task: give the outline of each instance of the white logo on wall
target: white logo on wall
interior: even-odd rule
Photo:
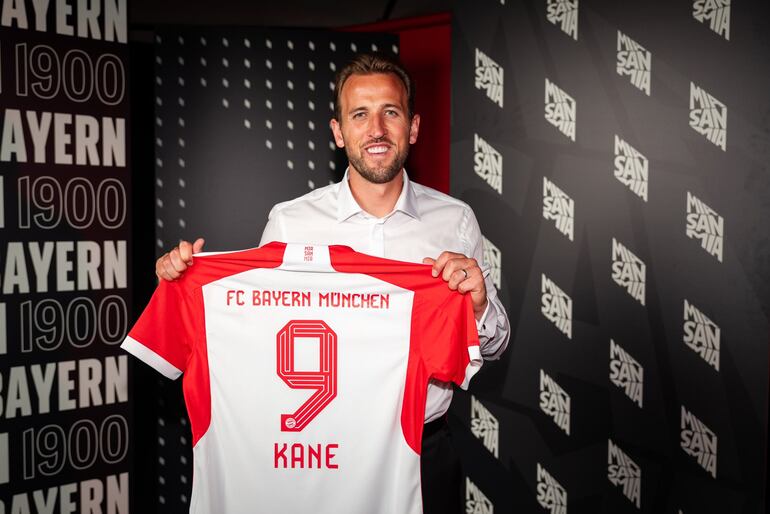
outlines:
[[[486,92],[487,97],[502,108],[503,106],[503,68],[489,57],[478,49],[475,49],[475,87]]]
[[[698,464],[715,478],[717,473],[717,436],[702,422],[691,413],[686,410],[684,406],[681,406],[681,437],[680,444],[685,453],[697,459]]]
[[[723,257],[724,231],[724,219],[711,208],[688,191],[687,198],[686,233],[687,237],[700,240],[701,247],[711,255],[716,257],[721,264]]]
[[[711,320],[699,310],[685,299],[684,302],[684,335],[683,339],[684,343],[704,359],[710,365],[719,372],[720,350],[720,328]]]
[[[483,445],[496,457],[498,457],[499,437],[499,425],[498,421],[484,405],[473,396],[471,396],[471,431],[474,436],[482,441]]]
[[[617,45],[617,73],[622,76],[628,76],[632,85],[644,92],[649,96],[650,92],[651,70],[651,53],[638,43],[618,30]]]
[[[543,217],[547,220],[553,220],[557,229],[563,234],[567,236],[570,241],[573,241],[574,231],[574,201],[552,182],[545,177],[543,179]]]
[[[573,141],[575,141],[576,124],[576,102],[572,97],[546,78],[545,81],[545,119],[550,123],[556,127],[565,135]]]
[[[493,504],[471,480],[466,476],[466,481],[465,510],[466,514],[494,514]]]
[[[547,0],[547,20],[553,24],[559,26],[563,32],[577,40],[578,38],[578,0]]]
[[[572,335],[572,299],[567,295],[552,281],[542,274],[541,279],[541,311],[546,318],[555,324],[557,328],[565,334],[570,340]]]
[[[610,440],[608,440],[608,479],[612,484],[621,488],[624,495],[640,509],[641,500],[640,496],[641,482],[641,469],[632,459]]]
[[[708,22],[710,29],[728,40],[730,39],[730,0],[694,0],[693,5],[693,17],[698,21],[702,23]]]
[[[614,238],[612,239],[612,278],[617,284],[626,289],[629,294],[643,305],[645,305],[646,266],[641,260],[623,245]]]
[[[726,151],[727,119],[727,109],[725,105],[700,87],[691,82],[690,93],[690,115],[689,124],[695,131],[705,136],[710,142]]]
[[[541,369],[540,372],[540,409],[547,415],[552,418],[556,425],[564,431],[568,436],[570,433],[570,397],[556,382]]]
[[[643,368],[639,363],[617,344],[611,338],[610,352],[609,377],[612,383],[624,390],[625,394],[641,408],[643,407]]]
[[[489,184],[498,193],[502,194],[502,176],[503,162],[502,155],[483,139],[474,133],[474,169],[475,173]]]
[[[492,243],[487,238],[482,236],[483,254],[486,265],[489,266],[491,279],[493,283],[498,290],[501,288],[501,251]]]
[[[615,145],[614,174],[616,178],[638,196],[646,202],[648,199],[648,180],[649,166],[647,158],[618,136],[615,134]]]
[[[537,462],[537,500],[542,507],[550,511],[550,514],[567,514],[567,493],[563,487]]]

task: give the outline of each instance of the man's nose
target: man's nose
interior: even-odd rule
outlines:
[[[380,115],[370,116],[369,136],[372,138],[380,138],[385,136],[387,132],[383,117]]]

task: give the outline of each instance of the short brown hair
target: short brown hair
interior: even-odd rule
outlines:
[[[357,55],[337,73],[335,80],[334,93],[334,111],[335,119],[341,122],[340,101],[341,91],[348,78],[353,75],[365,75],[381,73],[391,73],[400,79],[406,89],[408,104],[408,110],[409,118],[413,117],[414,109],[414,85],[411,78],[408,73],[404,68],[396,59],[381,53],[363,53]]]

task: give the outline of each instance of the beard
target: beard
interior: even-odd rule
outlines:
[[[386,164],[375,167],[369,166],[365,161],[363,154],[363,148],[360,154],[356,155],[346,147],[346,152],[350,165],[356,169],[363,178],[369,182],[376,184],[384,184],[390,182],[396,177],[403,167],[408,155],[408,144],[404,149],[396,154],[390,164]],[[367,145],[379,141],[371,141],[366,143]],[[389,143],[388,141],[381,141]]]

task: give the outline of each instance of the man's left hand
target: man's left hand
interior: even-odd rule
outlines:
[[[462,254],[445,251],[436,259],[428,258],[423,259],[423,263],[432,265],[432,272],[434,277],[441,276],[443,280],[447,282],[450,289],[458,291],[463,294],[470,293],[476,320],[480,320],[487,306],[487,295],[483,273],[475,259],[469,258]]]

